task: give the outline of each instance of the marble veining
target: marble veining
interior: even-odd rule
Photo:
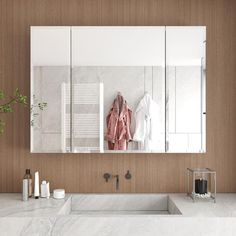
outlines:
[[[60,235],[72,235],[95,236],[151,236],[155,235],[168,236],[187,236],[191,235],[196,236],[201,236],[205,235],[210,236],[224,235],[229,236],[233,236],[236,229],[236,218],[218,218],[220,217],[212,218],[197,218],[165,217],[154,217],[150,216],[132,217],[115,216],[107,217],[102,216],[96,217],[70,216],[68,217],[59,217],[56,222],[53,228],[52,233],[53,236]]]
[[[70,197],[68,196],[64,199],[60,200],[56,200],[52,198],[48,199],[39,198],[39,199],[30,198],[28,202],[23,202],[22,199],[21,194],[0,194],[0,217],[48,217],[52,216],[53,217],[58,214],[68,199]]]

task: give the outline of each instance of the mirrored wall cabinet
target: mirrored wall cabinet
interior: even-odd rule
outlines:
[[[31,31],[31,152],[36,153],[114,153],[201,153],[206,151],[206,59],[205,55],[206,47],[206,26],[181,27],[76,27],[32,26]]]

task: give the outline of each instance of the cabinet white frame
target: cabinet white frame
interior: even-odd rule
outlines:
[[[70,83],[69,96],[70,104],[64,104],[64,111],[69,110],[70,115],[60,116],[61,122],[67,120],[65,125],[61,125],[60,132],[55,124],[55,130],[50,130],[44,122],[42,125],[45,129],[40,141],[37,137],[37,132],[34,127],[31,127],[31,152],[75,152],[73,145],[73,106],[71,103],[73,99],[73,68],[80,67],[132,66],[136,67],[144,66],[148,67],[159,66],[164,68],[165,74],[165,114],[161,114],[165,117],[165,143],[164,152],[197,152],[206,152],[206,86],[205,64],[206,58],[205,54],[206,48],[206,27],[202,26],[166,26],[137,26],[114,27],[78,26],[31,26],[31,104],[33,104],[33,93],[37,84],[34,80],[35,67],[66,67],[68,70],[66,81]],[[168,97],[168,68],[173,66],[176,68],[183,66],[201,66],[201,79],[200,83],[201,87],[201,106],[200,123],[201,147],[196,149],[187,148],[178,150],[172,149],[169,130],[169,105],[167,101]],[[100,125],[99,134],[100,138],[99,143],[99,149],[101,153],[106,152],[103,141],[104,137],[103,107],[104,97],[100,96],[100,104],[99,113]],[[101,85],[99,94],[102,94],[103,87]],[[34,148],[38,145],[41,148]]]

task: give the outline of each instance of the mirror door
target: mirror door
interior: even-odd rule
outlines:
[[[171,152],[192,153],[205,152],[206,148],[205,141],[205,124],[206,120],[205,89],[205,43],[206,45],[205,27],[187,27],[166,27],[166,99],[167,103],[166,110],[166,151]]]
[[[72,114],[74,123],[73,128],[73,138],[74,150],[81,152],[136,152],[165,152],[165,57],[165,27],[72,27],[72,53],[73,85],[74,89]],[[82,142],[78,143],[76,135],[83,135]],[[87,104],[78,104],[77,95]],[[76,122],[84,126],[82,127],[77,126]],[[148,119],[148,127],[143,125],[147,125],[146,119]],[[79,120],[74,119],[80,116]],[[152,126],[152,130],[148,129]]]
[[[31,119],[31,152],[40,153],[50,153],[71,152],[70,104],[70,27],[39,27],[31,27]]]

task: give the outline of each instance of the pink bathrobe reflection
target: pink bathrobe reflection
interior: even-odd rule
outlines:
[[[130,129],[132,112],[129,108],[126,101],[125,101],[123,97],[119,92],[118,94],[114,101],[111,109],[106,119],[107,127],[107,133],[105,137],[105,138],[108,142],[108,146],[109,150],[127,150],[128,146],[128,142],[132,140]]]

